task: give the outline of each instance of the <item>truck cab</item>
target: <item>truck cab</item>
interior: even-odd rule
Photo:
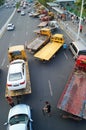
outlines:
[[[50,36],[51,34],[51,33],[50,29],[46,28],[42,28],[40,31],[40,34],[43,35]]]
[[[26,61],[27,58],[24,45],[14,45],[16,46],[12,46],[8,48],[8,58],[10,62],[17,59],[22,59]]]
[[[54,34],[56,35],[52,35],[51,38],[51,42],[52,42],[64,43],[64,36],[61,34]]]
[[[82,70],[86,71],[86,56],[85,55],[81,55],[77,58],[75,66],[77,69],[84,69]]]

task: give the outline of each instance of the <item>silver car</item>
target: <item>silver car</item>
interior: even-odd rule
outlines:
[[[9,23],[7,26],[7,30],[10,31],[14,30],[15,29],[15,25],[13,23]]]
[[[32,124],[33,120],[31,118],[31,111],[30,106],[29,106],[25,104],[19,104],[10,109],[8,116],[8,121],[3,125],[7,125],[7,130],[32,130]]]
[[[24,16],[25,14],[25,12],[23,11],[21,11],[21,16]]]

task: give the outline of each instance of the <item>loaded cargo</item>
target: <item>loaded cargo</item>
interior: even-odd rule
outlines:
[[[8,48],[8,53],[9,65],[13,62],[17,60],[20,60],[21,59],[25,61],[26,73],[26,87],[24,89],[14,90],[9,90],[7,84],[6,85],[5,97],[18,97],[24,95],[32,93],[31,92],[31,88],[30,75],[28,62],[25,49],[24,46],[25,45],[14,45],[16,46],[12,46]],[[16,85],[15,86],[16,88]]]

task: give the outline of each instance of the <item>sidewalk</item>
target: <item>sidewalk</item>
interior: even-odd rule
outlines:
[[[58,23],[62,30],[63,29],[73,41],[77,41],[78,33],[78,24],[71,23],[73,22],[71,21],[63,21],[61,19]],[[79,38],[78,41],[79,41],[86,45],[86,25],[83,25],[83,28],[82,33],[79,34]]]

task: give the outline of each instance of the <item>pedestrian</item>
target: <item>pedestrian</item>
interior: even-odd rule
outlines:
[[[80,26],[80,32],[82,32],[82,30],[83,26],[81,24]]]
[[[43,114],[48,114],[48,116],[50,116],[51,110],[51,106],[47,100],[45,103],[45,105],[42,110],[43,112]]]
[[[65,42],[63,45],[63,49],[66,50],[67,48],[67,44]]]
[[[13,101],[12,97],[8,97],[8,95],[6,98],[10,106],[13,107],[15,105]]]

